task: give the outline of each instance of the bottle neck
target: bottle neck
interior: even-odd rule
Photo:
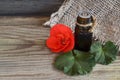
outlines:
[[[94,20],[90,13],[88,12],[84,12],[84,11],[80,13],[77,18],[76,26],[78,30],[76,31],[81,32],[91,32],[92,28],[93,28]]]
[[[93,17],[91,15],[89,18],[85,18],[78,16],[77,19],[77,23],[81,24],[82,25],[91,24],[93,21]]]

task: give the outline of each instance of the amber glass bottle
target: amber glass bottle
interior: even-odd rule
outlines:
[[[83,11],[81,12],[80,12],[77,18],[77,20],[75,30],[75,49],[83,51],[87,51],[86,52],[90,50],[90,47],[92,43],[92,33],[93,35],[92,30],[91,32],[94,23],[92,22],[94,22],[93,18],[90,13],[91,12]]]

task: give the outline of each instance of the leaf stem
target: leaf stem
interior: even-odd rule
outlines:
[[[72,50],[73,56],[76,56],[76,53],[75,55],[74,50]]]

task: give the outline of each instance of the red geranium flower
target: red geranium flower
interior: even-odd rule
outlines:
[[[74,47],[74,34],[73,34],[71,29],[67,26],[62,24],[57,24],[51,28],[50,32],[50,36],[47,40],[46,43],[48,47],[49,48],[50,48],[52,52],[67,52],[73,49]]]

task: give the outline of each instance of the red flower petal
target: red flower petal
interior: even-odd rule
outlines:
[[[74,37],[70,39],[72,40],[69,41],[71,41],[69,45],[69,47],[66,47],[63,52],[67,52],[73,49],[74,47]]]
[[[55,37],[51,37],[47,39],[47,43],[46,41],[48,47],[52,49],[59,49],[60,47],[58,42],[59,42],[57,38]]]
[[[57,34],[61,34],[72,33],[72,31],[68,26],[61,24],[57,24],[55,25],[51,28],[50,35],[51,36],[55,36]]]
[[[46,41],[47,45],[51,50],[51,51],[56,52],[67,52],[73,49],[74,47],[74,36],[71,29],[67,26],[62,24],[58,24],[52,27],[54,28],[51,28],[50,35],[50,36],[47,41],[47,43]]]

